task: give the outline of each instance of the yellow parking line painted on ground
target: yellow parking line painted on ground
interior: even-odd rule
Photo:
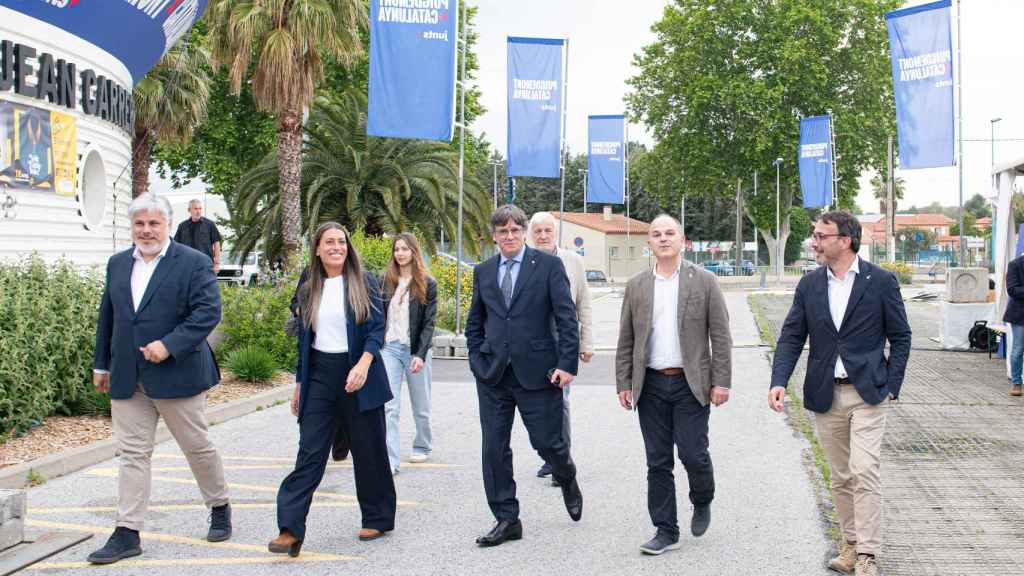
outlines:
[[[271,486],[235,483],[228,483],[229,488],[241,490],[246,490],[254,492],[278,493],[278,486]],[[356,496],[322,491],[319,490],[315,492],[315,497],[334,499],[353,502],[357,501]],[[192,478],[181,478],[165,476],[152,476],[150,480],[171,483],[194,485],[196,481]],[[84,472],[88,475],[107,477],[117,477],[118,473],[118,469],[114,468],[95,468]],[[396,504],[404,506],[418,506],[418,502],[398,500]]]
[[[82,561],[76,562],[59,562],[39,563],[29,566],[27,570],[43,570],[58,569],[67,570],[80,569],[97,570],[105,567],[112,568],[190,566],[218,566],[290,563],[303,563],[360,560],[354,557],[331,557],[323,555],[304,554],[296,558],[282,555],[256,557],[202,558],[178,559],[122,560],[114,564],[106,566],[99,566]]]
[[[34,507],[29,511],[31,515],[87,513],[113,513],[117,511],[116,507],[93,506],[89,507],[60,507],[38,508]],[[173,504],[169,505],[149,505],[147,510],[160,512],[190,510],[206,510],[206,506],[202,504]],[[276,502],[248,503],[231,502],[232,510],[249,509],[271,509],[276,508]],[[358,502],[353,501],[349,502],[341,501],[332,502],[314,501],[312,506],[323,508],[349,508],[358,506]]]
[[[229,464],[223,466],[225,471],[279,470],[290,470],[294,468],[293,464],[277,464],[267,463],[265,464],[249,464],[233,465]],[[192,470],[187,466],[157,466],[151,468],[151,472],[189,472]],[[406,464],[402,463],[402,470],[409,468],[430,468],[455,467],[450,465],[444,465]],[[332,464],[327,466],[328,469],[352,469],[351,465]]]
[[[230,542],[212,543],[202,539],[144,531],[139,533],[142,540],[146,540],[234,550],[269,554],[265,546]],[[24,525],[59,530],[65,530],[98,534],[107,534],[111,532],[109,525],[101,527],[86,525],[26,519]],[[359,559],[358,557],[344,556],[311,552],[307,554],[304,551],[304,555],[326,559],[345,560],[352,560]]]
[[[272,462],[289,463],[286,465],[275,466],[275,468],[292,468],[295,462],[294,458],[265,457],[251,456],[229,456],[221,455],[222,460],[228,461],[232,460],[258,462]],[[402,462],[402,468],[462,468],[462,465],[430,462],[418,463]],[[179,454],[153,454],[152,459],[164,459],[185,460],[184,456]],[[351,461],[345,461],[341,463],[329,463],[328,468],[334,468],[341,467],[348,468],[352,467]],[[224,469],[249,469],[240,467],[243,465],[229,465]],[[160,470],[160,468],[153,468],[153,470]],[[186,466],[181,469],[188,470]]]

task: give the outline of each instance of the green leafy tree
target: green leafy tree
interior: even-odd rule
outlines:
[[[457,156],[448,143],[428,141],[370,137],[366,135],[366,100],[362,94],[351,92],[339,96],[323,97],[317,101],[309,120],[302,169],[303,230],[310,232],[323,221],[334,220],[371,235],[387,232],[409,231],[415,233],[431,252],[437,251],[434,232],[440,225],[451,238],[455,235],[458,213],[457,180]],[[235,251],[244,254],[261,244],[271,260],[283,257],[284,247],[278,224],[282,217],[277,156],[269,153],[262,163],[243,177],[236,192],[238,229]],[[471,175],[465,181],[464,240],[472,254],[485,232],[491,201],[490,196]]]
[[[150,72],[135,85],[133,93],[136,114],[132,150],[132,197],[137,197],[148,190],[152,148],[157,141],[181,145],[188,144],[192,137],[194,128],[205,119],[210,92],[210,62],[208,50],[190,36],[177,44],[167,52]]]
[[[330,57],[343,64],[350,64],[364,51],[360,32],[367,24],[368,14],[364,2],[355,0],[212,0],[207,12],[212,50],[216,64],[227,68],[231,88],[237,95],[250,80],[257,109],[273,113],[277,122],[277,140],[276,153],[279,170],[279,213],[276,220],[280,227],[283,263],[288,271],[297,266],[300,251],[301,217],[300,194],[303,111],[313,103],[317,87],[324,78],[324,61]]]
[[[976,225],[978,217],[972,212],[968,211],[965,203],[965,208],[963,217],[964,221],[964,236],[980,236],[981,234]],[[958,236],[960,233],[959,219],[950,226],[950,236]]]
[[[773,255],[777,239],[785,242],[790,232],[790,211],[799,201],[795,151],[799,141],[799,117],[831,112],[833,116],[839,183],[838,206],[852,208],[856,193],[854,181],[863,170],[883,164],[888,134],[894,133],[895,118],[884,13],[900,4],[897,0],[854,0],[839,3],[798,0],[672,0],[653,29],[657,39],[633,59],[640,73],[629,81],[633,92],[626,98],[631,115],[649,126],[657,141],[655,149],[666,173],[686,176],[686,189],[694,194],[734,194],[736,178],[748,181],[759,170],[762,188],[774,191],[773,159],[782,156],[780,202],[782,208],[781,239],[774,238],[776,194],[761,194],[746,201],[744,210],[760,231]]]
[[[970,213],[977,219],[991,216],[991,209],[988,201],[980,194],[976,194],[965,202],[963,206],[966,213]]]

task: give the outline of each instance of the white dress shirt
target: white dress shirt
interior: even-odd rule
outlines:
[[[655,276],[652,312],[652,330],[650,338],[647,366],[657,370],[669,368],[678,368],[683,366],[683,360],[679,335],[678,304],[680,263],[672,275],[666,278],[660,276],[657,272],[657,268],[652,272]]]
[[[409,289],[412,278],[400,278],[394,294],[389,303],[385,343],[397,342],[408,346],[410,344],[409,313],[409,306],[410,296]]]
[[[158,265],[166,255],[170,242],[169,238],[163,244],[160,251],[157,256],[147,263],[138,247],[133,250],[133,257],[134,261],[132,269],[130,282],[133,302],[133,310],[137,312],[153,274]]]
[[[842,280],[833,274],[831,268],[827,267],[828,285],[828,295],[829,307],[832,319],[837,331],[840,330],[849,302],[856,276],[859,272],[859,257],[856,257]],[[844,378],[848,376],[842,361],[841,356],[837,356],[834,372],[835,378]]]
[[[314,339],[313,348],[318,351],[328,353],[348,353],[349,345],[347,337],[347,327],[344,282],[343,276],[340,275],[332,278],[326,278],[323,284],[320,302],[317,312],[316,334]]]

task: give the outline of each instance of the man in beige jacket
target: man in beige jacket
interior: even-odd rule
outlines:
[[[654,219],[649,228],[648,244],[656,259],[656,269],[635,274],[627,284],[622,307],[616,362],[616,378],[620,405],[629,411],[636,405],[645,445],[648,473],[648,510],[657,531],[654,538],[640,546],[642,553],[656,555],[679,547],[674,478],[673,449],[675,444],[689,480],[689,498],[694,507],[690,532],[695,536],[702,536],[710,524],[710,506],[715,490],[712,462],[708,450],[708,425],[711,405],[720,406],[729,400],[731,385],[731,338],[728,310],[716,276],[682,259],[681,251],[683,240],[679,224],[672,216],[662,215]]]
[[[531,217],[529,232],[532,246],[537,249],[558,256],[562,261],[569,280],[572,299],[576,307],[580,328],[580,359],[584,362],[589,362],[593,355],[592,328],[592,306],[590,293],[586,280],[585,264],[582,257],[573,251],[564,249],[558,247],[556,220],[550,212],[537,212]],[[569,387],[563,387],[563,437],[567,446],[571,445],[570,438],[570,422]],[[551,466],[545,462],[537,472],[537,477],[546,477],[551,475]],[[552,485],[557,485],[557,481],[552,477]]]

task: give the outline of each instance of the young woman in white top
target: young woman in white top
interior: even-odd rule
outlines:
[[[392,253],[384,278],[384,300],[386,308],[386,325],[385,344],[381,352],[394,398],[386,404],[388,453],[392,474],[398,474],[400,460],[399,418],[401,385],[404,374],[407,381],[416,431],[409,462],[418,463],[428,460],[432,450],[432,437],[430,414],[432,343],[437,311],[436,282],[427,271],[417,239],[412,234],[402,233],[393,238]]]

